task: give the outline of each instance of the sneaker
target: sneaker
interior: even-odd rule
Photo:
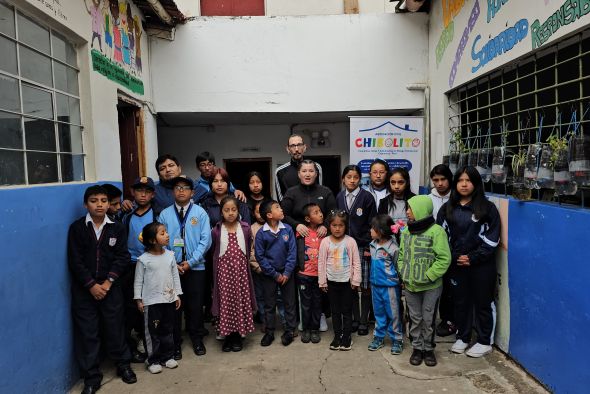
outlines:
[[[321,341],[321,337],[318,330],[312,330],[311,333],[310,339],[312,343],[316,344],[320,342]]]
[[[468,346],[468,344],[464,342],[460,339],[458,339],[452,346],[450,350],[452,350],[450,351],[457,354],[461,354],[464,353]]]
[[[266,332],[261,340],[260,344],[264,347],[269,346],[271,345],[275,338],[274,339],[274,334]]]
[[[457,330],[456,326],[452,323],[449,321],[443,321],[437,326],[436,331],[436,335],[440,337],[443,337],[451,335],[456,334]]]
[[[437,365],[437,361],[433,350],[427,350],[429,351],[424,351],[423,358],[424,358],[424,362],[426,366],[433,367]]]
[[[418,349],[414,349],[411,356],[409,361],[411,365],[417,366],[421,364],[423,360],[424,356],[424,355],[423,351]]]
[[[369,334],[369,331],[367,326],[365,325],[361,325],[358,328],[358,332],[356,333],[360,336],[365,336]]]
[[[281,343],[285,346],[286,346],[290,345],[293,341],[293,333],[290,331],[285,331],[281,337]]]
[[[311,334],[310,330],[304,330],[302,333],[301,338],[301,342],[305,343],[309,343],[311,339]]]
[[[344,338],[340,341],[340,345],[339,350],[342,351],[348,351],[352,349],[353,342],[351,338],[352,337],[349,337],[345,339]]]
[[[465,352],[466,355],[470,357],[476,358],[483,357],[483,356],[492,352],[492,347],[489,345],[485,345],[478,343],[474,345]]]
[[[320,322],[320,326],[319,331],[324,332],[328,331],[328,327],[325,314],[323,312],[321,315]]]
[[[153,374],[157,374],[162,372],[162,366],[159,364],[152,364],[147,367],[147,368],[149,372]]]
[[[336,335],[332,341],[329,346],[330,350],[340,350],[340,338],[337,336]]]
[[[178,363],[177,361],[173,359],[170,359],[165,362],[165,367],[171,369],[177,368],[178,367]]]
[[[403,343],[402,341],[394,340],[391,349],[391,354],[394,355],[398,355],[402,353],[403,349]]]
[[[368,346],[368,350],[371,351],[375,351],[383,347],[384,347],[384,342],[383,338],[374,337],[372,341]]]

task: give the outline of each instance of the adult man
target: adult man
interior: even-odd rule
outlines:
[[[291,187],[299,184],[298,169],[299,164],[304,158],[304,154],[307,148],[301,135],[293,134],[289,138],[286,147],[287,151],[291,157],[291,161],[278,167],[275,172],[275,180],[274,180],[276,196],[278,201],[281,201],[286,191]],[[318,177],[316,179],[316,183],[322,184],[322,169],[320,165],[316,163],[318,173]]]
[[[216,168],[215,163],[215,159],[214,155],[207,151],[203,151],[196,156],[195,160],[197,168],[201,174],[201,177],[195,181],[195,186],[198,185],[202,188],[209,192],[210,192],[210,187],[209,182],[213,176],[215,172]],[[229,185],[229,192],[234,194],[234,196],[243,202],[246,202],[246,198],[243,192],[239,190],[235,189],[234,185],[231,182]]]
[[[376,207],[378,209],[380,200],[389,194],[389,190],[386,184],[387,179],[389,171],[390,171],[388,163],[386,161],[376,158],[371,164],[369,172],[370,178],[370,184],[365,187],[364,188],[372,194],[375,199]]]

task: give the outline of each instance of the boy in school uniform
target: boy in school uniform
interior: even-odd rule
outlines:
[[[100,185],[106,190],[109,203],[109,207],[107,212],[107,216],[114,221],[120,222],[122,218],[121,201],[122,195],[122,191],[114,185],[107,183]]]
[[[181,335],[182,311],[184,311],[188,329],[194,352],[198,357],[206,354],[206,349],[203,342],[204,324],[203,308],[204,304],[206,279],[205,270],[205,255],[212,243],[209,218],[204,209],[192,202],[194,187],[192,180],[183,176],[179,176],[170,181],[174,189],[175,203],[161,212],[158,221],[166,226],[170,239],[169,249],[174,252],[181,281],[181,286],[183,291],[181,308],[176,313],[174,332],[174,340],[175,350],[174,357],[177,361],[182,358],[181,347],[182,340]]]
[[[272,200],[267,200],[260,204],[260,215],[266,220],[264,226],[257,232],[255,244],[255,254],[263,273],[262,283],[264,295],[266,332],[261,341],[261,346],[270,346],[274,340],[275,320],[275,313],[277,298],[277,290],[280,286],[285,311],[286,327],[280,341],[285,347],[292,343],[297,323],[295,301],[295,285],[293,275],[297,257],[297,250],[294,232],[290,226],[282,223],[284,215],[279,202]]]
[[[113,222],[107,215],[109,205],[107,192],[103,187],[96,185],[86,189],[84,196],[84,204],[88,213],[71,224],[68,235],[68,264],[73,279],[71,288],[72,294],[72,310],[75,341],[74,342],[75,356],[79,366],[81,375],[84,379],[84,393],[94,393],[100,388],[102,377],[99,367],[101,343],[103,339],[109,355],[114,361],[117,367],[117,374],[126,383],[134,383],[138,380],[130,367],[131,354],[125,340],[124,329],[124,301],[119,279],[129,267],[130,257],[127,248],[125,227],[121,224]]]
[[[121,279],[125,302],[125,332],[128,345],[132,354],[132,362],[143,363],[147,355],[143,352],[139,352],[137,348],[138,342],[132,335],[132,330],[135,330],[143,343],[144,327],[143,315],[138,310],[134,298],[134,283],[136,263],[138,259],[144,252],[144,246],[139,237],[144,227],[145,226],[157,220],[152,205],[152,200],[154,196],[155,186],[153,180],[149,177],[144,176],[136,179],[131,187],[131,192],[134,199],[134,208],[123,216],[122,221],[127,231],[127,244],[129,252],[131,256],[131,266]]]

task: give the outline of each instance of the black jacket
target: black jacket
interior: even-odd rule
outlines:
[[[298,176],[298,169],[299,161],[292,160],[278,167],[275,172],[275,187],[276,197],[279,202],[283,199],[288,189],[301,183]],[[322,169],[318,162],[316,164],[316,169],[318,173],[316,180],[316,184],[322,184]]]
[[[371,193],[361,188],[355,200],[351,209],[348,209],[346,201],[346,191],[341,191],[336,197],[338,209],[344,210],[347,212],[349,219],[348,218],[347,232],[351,237],[355,239],[359,247],[368,247],[371,241],[370,230],[370,222],[377,213],[374,198]]]
[[[68,260],[69,268],[75,282],[84,287],[89,288],[97,283],[101,283],[110,278],[115,280],[125,273],[130,267],[130,255],[127,248],[127,237],[124,225],[120,223],[106,223],[98,241],[91,223],[86,224],[85,216],[70,224],[68,236]]]
[[[284,222],[288,224],[296,231],[296,226],[300,224],[306,225],[303,207],[311,202],[318,204],[326,219],[330,211],[337,208],[336,200],[330,189],[324,186],[315,184],[310,186],[305,186],[300,184],[290,188],[285,194],[284,199],[280,202],[285,215]]]
[[[209,217],[210,221],[211,228],[215,227],[218,222],[222,220],[222,217],[220,205],[217,201],[214,194],[210,191],[201,201],[200,206],[205,210]],[[251,223],[250,211],[247,204],[246,204],[239,200],[239,205],[238,207],[240,218],[238,219],[247,223]]]
[[[449,241],[452,256],[451,267],[456,266],[457,258],[461,255],[468,255],[472,266],[494,262],[494,253],[499,243],[500,237],[501,225],[499,212],[494,204],[488,201],[488,207],[486,215],[482,218],[476,221],[473,215],[472,207],[470,203],[463,206],[459,204],[453,211],[453,217],[448,219],[446,210],[448,202],[442,205],[437,216],[437,224],[441,225],[447,233]]]

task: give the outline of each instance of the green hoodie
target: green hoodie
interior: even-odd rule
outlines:
[[[405,227],[401,234],[399,256],[397,263],[398,271],[406,289],[413,292],[419,292],[437,288],[442,285],[442,277],[447,270],[451,262],[451,255],[446,233],[442,227],[434,223],[432,216],[433,204],[429,196],[419,195],[408,199],[408,205],[412,210],[415,220]]]

